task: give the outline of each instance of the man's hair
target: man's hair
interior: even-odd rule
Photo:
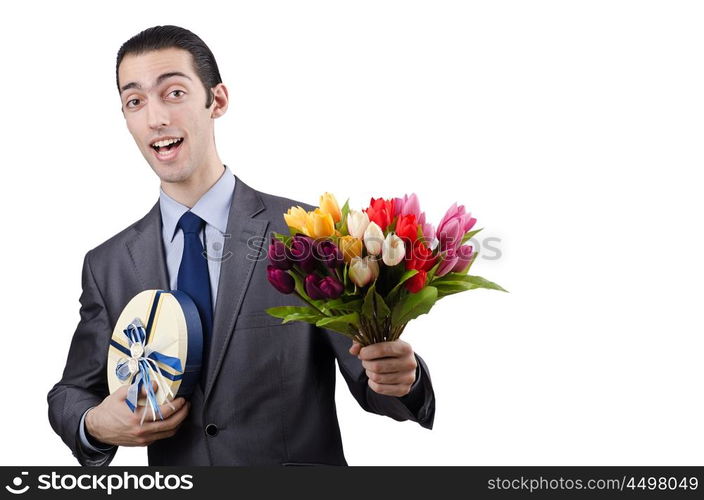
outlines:
[[[192,55],[193,63],[193,69],[206,89],[206,108],[210,107],[214,99],[212,88],[222,82],[217,64],[214,55],[202,39],[187,29],[171,25],[155,26],[144,30],[131,38],[122,45],[118,51],[116,65],[116,81],[119,93],[120,89],[118,70],[123,58],[128,54],[138,55],[155,50],[171,48],[179,48],[187,51]]]

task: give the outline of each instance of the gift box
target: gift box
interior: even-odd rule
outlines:
[[[122,385],[129,385],[126,402],[133,412],[140,406],[148,405],[154,419],[161,416],[158,406],[179,396],[189,397],[199,380],[202,356],[202,328],[196,305],[188,295],[178,290],[146,290],[133,297],[122,311],[112,335],[108,352],[107,376],[110,393],[117,391]],[[152,391],[151,380],[157,380],[158,391]],[[139,397],[142,386],[147,389],[147,397]]]

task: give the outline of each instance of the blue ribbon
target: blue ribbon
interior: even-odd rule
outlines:
[[[116,365],[116,375],[123,382],[134,376],[127,393],[126,403],[132,412],[136,410],[139,392],[142,386],[146,388],[147,399],[152,407],[163,421],[163,419],[156,396],[151,384],[152,380],[151,372],[155,371],[150,362],[160,363],[173,369],[177,374],[173,374],[159,370],[163,376],[172,380],[181,380],[183,376],[183,368],[179,358],[166,355],[156,351],[146,352],[147,345],[150,337],[156,310],[160,300],[161,291],[157,291],[151,309],[146,330],[139,318],[135,318],[123,331],[128,341],[128,349],[111,338],[111,345],[130,358],[120,362]],[[132,356],[131,347],[136,343],[141,343],[144,350],[141,356],[136,358]],[[138,371],[130,373],[129,362],[132,358],[136,360]]]

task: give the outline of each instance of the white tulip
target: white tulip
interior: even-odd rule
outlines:
[[[405,258],[405,246],[403,240],[395,234],[390,232],[386,237],[383,243],[382,250],[382,258],[384,263],[388,266],[394,266],[400,263]]]
[[[348,213],[347,220],[347,228],[350,235],[356,237],[354,238],[362,239],[365,231],[370,222],[369,218],[366,212],[352,210]]]
[[[367,256],[363,258],[359,257],[353,257],[350,263],[348,273],[349,278],[359,287],[364,287],[379,276],[379,266],[375,259],[373,259]]]
[[[377,279],[380,273],[380,269],[379,266],[378,261],[375,257],[368,256],[364,258],[367,259],[367,265],[371,271],[372,273],[372,281]]]
[[[371,221],[364,232],[363,238],[365,246],[369,254],[378,255],[382,252],[382,246],[384,239],[383,231],[381,229],[376,223]]]

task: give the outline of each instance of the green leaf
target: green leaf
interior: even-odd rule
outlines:
[[[402,299],[394,307],[392,311],[391,320],[393,326],[399,326],[407,323],[422,314],[428,313],[435,303],[438,295],[438,289],[433,286],[426,286],[416,293],[410,293]]]
[[[359,326],[359,315],[357,312],[339,316],[337,316],[324,318],[316,322],[316,326],[339,332],[351,337],[357,334]]]
[[[266,309],[266,312],[272,316],[280,318],[284,318],[291,314],[297,313],[304,314],[316,313],[318,312],[309,307],[301,306],[280,306],[276,307],[273,307]]]
[[[428,271],[426,279],[426,283],[430,283],[433,279],[437,270],[442,262],[442,256],[438,257],[438,262]]]
[[[446,296],[465,291],[472,289],[467,287],[467,284],[463,283],[458,284],[446,283],[441,283],[437,285],[438,293],[438,300]]]
[[[475,235],[481,231],[482,231],[483,228],[482,228],[472,231],[469,232],[464,235],[461,241],[461,244],[463,244],[469,240]]]
[[[502,291],[508,293],[508,291],[503,288],[499,285],[484,278],[479,276],[471,276],[467,275],[466,278],[468,278],[470,283],[475,284],[477,288],[493,289],[495,290]]]
[[[377,292],[375,284],[372,284],[369,288],[363,302],[362,309],[362,315],[378,324],[380,323],[390,315],[390,311],[382,296]]]
[[[359,312],[362,304],[362,299],[351,296],[344,296],[337,299],[323,301],[323,304],[322,308],[324,312],[334,314],[333,311],[348,312]]]
[[[343,235],[347,234],[348,230],[347,229],[347,216],[349,212],[349,197],[341,209],[341,219],[338,223],[338,227],[336,229]]]
[[[390,291],[387,295],[386,299],[388,303],[393,305],[395,303],[402,285],[409,279],[413,276],[418,273],[418,270],[413,269],[409,269],[401,275],[398,282]]]
[[[449,273],[444,276],[436,279],[433,283],[433,286],[441,286],[447,284],[451,284],[455,285],[462,284],[467,286],[466,290],[479,288],[492,289],[505,292],[508,292],[499,285],[479,276],[472,276],[459,273]]]
[[[281,241],[288,247],[290,247],[290,245],[292,238],[293,237],[289,236],[274,232],[274,233],[271,234],[277,239]]]
[[[302,321],[314,324],[319,320],[326,317],[311,307],[287,306],[280,306],[278,307],[273,307],[266,310],[267,313],[275,317],[283,319],[282,324],[292,321]]]

